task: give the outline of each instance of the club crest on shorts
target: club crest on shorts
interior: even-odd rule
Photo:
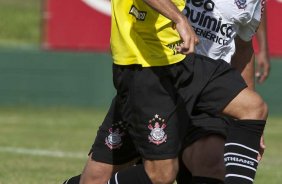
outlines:
[[[153,119],[149,120],[149,123],[148,127],[151,131],[149,137],[148,135],[149,142],[153,143],[157,145],[159,145],[167,141],[167,135],[164,130],[166,127],[165,120],[161,118],[160,118],[158,114],[156,114]]]
[[[239,9],[245,9],[247,6],[246,2],[248,1],[246,0],[235,0],[235,3]]]
[[[105,143],[111,150],[120,148],[121,147],[123,143],[122,140],[122,136],[126,135],[125,134],[123,130],[124,126],[123,128],[122,122],[121,122],[114,124],[113,127],[108,130],[109,131],[109,135],[105,138]]]

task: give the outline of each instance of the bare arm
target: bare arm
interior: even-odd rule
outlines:
[[[269,74],[270,70],[270,62],[268,50],[267,31],[266,8],[265,10],[260,24],[260,25],[257,32],[256,37],[258,41],[259,48],[259,52],[256,56],[256,61],[257,63],[256,70],[255,74],[257,78],[257,81],[260,83],[264,82],[267,78]]]
[[[236,51],[233,57],[232,56],[231,65],[234,67],[240,72],[247,84],[250,89],[254,89],[254,54],[253,50],[252,41],[247,41],[249,42],[244,41],[237,36],[235,39]]]
[[[260,25],[257,32],[256,37],[258,41],[259,48],[259,52],[256,56],[256,62],[257,62],[255,74],[258,83],[263,83],[267,78],[269,74],[270,70],[270,62],[268,46],[267,33],[267,15],[266,6],[263,14]],[[264,138],[262,135],[260,143],[260,153],[258,156],[258,157],[259,162],[262,158],[264,151],[266,148],[265,141],[264,143]],[[254,56],[253,59],[254,61]]]
[[[195,46],[199,41],[199,40],[190,24],[189,23],[187,17],[186,18],[182,12],[170,1],[172,0],[144,0],[147,4],[164,16],[171,20],[175,25],[175,27],[179,34],[183,42],[178,48],[177,46],[177,51],[183,54],[188,54],[194,52]]]

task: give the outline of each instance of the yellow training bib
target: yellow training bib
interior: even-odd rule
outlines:
[[[120,65],[140,64],[144,67],[155,66],[161,66],[176,63],[184,59],[186,55],[176,53],[175,46],[181,41],[178,32],[172,28],[172,23],[171,21],[154,10],[141,0],[111,0],[112,8],[112,16],[111,39],[111,47],[114,63]],[[174,2],[181,11],[185,5],[185,0],[175,0]]]

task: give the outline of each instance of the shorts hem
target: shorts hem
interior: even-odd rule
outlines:
[[[143,156],[144,159],[149,160],[160,160],[173,159],[178,157],[178,153],[174,154],[160,155],[149,155]]]
[[[104,153],[97,152],[93,152],[91,149],[88,155],[89,155],[89,157],[92,152],[91,159],[95,161],[104,163],[112,165],[120,165],[125,164],[134,160],[135,159],[139,158],[141,156],[139,155],[134,155],[124,158],[122,158],[116,159],[103,157],[103,154]],[[98,156],[101,155],[102,155],[102,156]]]
[[[182,150],[183,150],[199,140],[208,136],[215,135],[222,137],[224,139],[226,139],[226,134],[220,131],[206,131],[208,132],[203,133],[200,135],[199,135],[192,139],[189,140],[191,141],[185,141],[183,144]]]
[[[233,90],[235,91],[231,94],[225,96],[227,96],[224,101],[220,106],[219,104],[218,112],[221,113],[222,113],[222,112],[227,105],[242,91],[246,88],[247,88],[247,85],[243,85],[245,86],[242,86],[236,90]]]

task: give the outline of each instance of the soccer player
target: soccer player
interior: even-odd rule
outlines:
[[[144,160],[144,164],[120,171],[108,183],[173,183],[178,169],[178,154],[181,147],[182,137],[186,132],[189,118],[193,116],[193,109],[215,115],[222,112],[238,119],[234,124],[238,125],[240,135],[244,137],[248,135],[249,139],[236,140],[239,131],[235,131],[228,141],[236,141],[258,151],[260,137],[264,128],[266,116],[266,105],[258,94],[246,88],[245,84],[239,73],[234,70],[223,60],[215,60],[199,55],[190,54],[194,49],[197,39],[187,20],[180,11],[184,8],[184,1],[156,0],[136,1],[118,0],[112,0],[112,8],[113,12],[112,23],[111,44],[114,62],[113,68],[114,82],[117,92],[110,109],[101,127],[100,127],[79,183],[105,183],[105,179],[110,176],[117,166],[133,160],[140,154]],[[251,157],[257,157],[252,153],[245,153]],[[235,152],[242,152],[235,148]],[[247,121],[242,119],[252,119]],[[230,95],[222,95],[226,93]]]
[[[215,59],[223,59],[229,63],[232,62],[232,65],[241,72],[250,89],[254,89],[254,61],[251,38],[255,34],[263,7],[260,1],[246,1],[242,2],[236,1],[218,1],[218,0],[198,2],[189,0],[184,11],[192,24],[200,39],[200,43],[194,52],[209,56]],[[253,177],[247,177],[243,174],[233,174],[234,167],[240,168],[242,173],[249,172],[250,168],[235,161],[228,161],[230,153],[227,151],[225,158],[227,169],[225,173],[223,154],[224,152],[224,146],[226,134],[226,126],[224,122],[198,118],[195,124],[194,130],[189,132],[189,136],[187,138],[189,147],[184,151],[183,158],[187,166],[194,176],[189,178],[188,171],[182,166],[177,180],[179,184],[190,183],[223,183],[225,175],[227,180],[235,180],[235,183],[252,183]],[[267,53],[265,29],[265,12],[258,33],[258,38],[262,54]],[[269,61],[266,57],[264,60],[259,60],[259,65],[264,73],[260,79],[260,83],[265,80],[269,71]],[[203,15],[201,18],[195,19],[198,14]],[[261,150],[262,155],[264,146],[262,141]],[[234,56],[233,55],[235,51],[236,46],[236,52]],[[228,36],[228,29],[230,34]],[[244,166],[246,169],[242,169]]]

